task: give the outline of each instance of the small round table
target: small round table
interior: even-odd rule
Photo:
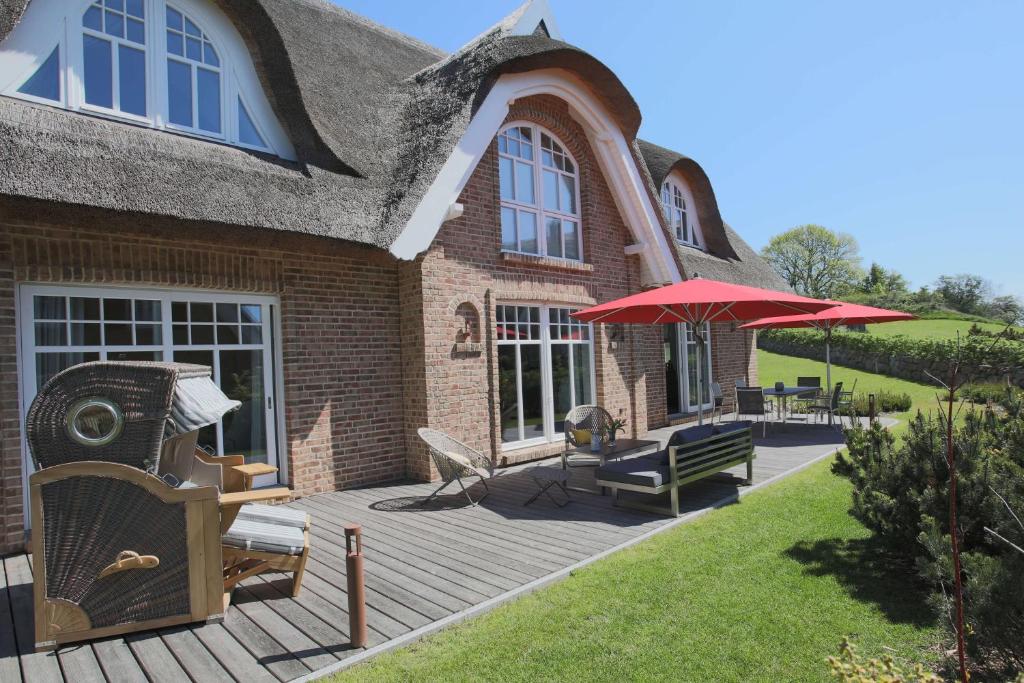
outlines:
[[[556,466],[537,466],[527,470],[527,473],[540,489],[537,493],[524,503],[524,506],[531,504],[544,493],[556,506],[563,507],[571,501],[567,488],[567,484],[569,477],[568,471]],[[552,486],[560,489],[565,498],[565,502],[559,502],[551,493]]]

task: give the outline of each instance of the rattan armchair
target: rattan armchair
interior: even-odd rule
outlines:
[[[601,406],[587,404],[574,407],[564,418],[565,446],[562,456],[563,468],[579,466],[597,466],[601,463],[598,457],[572,453],[573,449],[590,445],[592,436],[597,435],[600,440],[604,438],[612,421],[611,415]]]
[[[476,505],[489,494],[488,479],[494,476],[494,463],[483,454],[441,431],[428,428],[420,428],[417,433],[427,445],[433,461],[443,482],[422,504],[426,505],[431,501],[444,489],[453,482],[457,482],[471,505]],[[462,479],[478,477],[485,490],[484,494],[474,501]]]

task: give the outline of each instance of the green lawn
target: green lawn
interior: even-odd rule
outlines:
[[[832,382],[844,382],[844,389],[852,389],[854,380],[857,380],[856,393],[870,393],[884,390],[909,394],[913,402],[910,412],[893,414],[905,426],[906,420],[920,409],[924,412],[937,410],[936,397],[938,393],[937,387],[849,368],[832,365]],[[772,386],[777,381],[784,381],[787,385],[795,384],[798,376],[820,376],[825,385],[826,367],[825,363],[813,360],[777,354],[758,349],[759,380],[762,386]]]
[[[893,654],[898,660],[921,659],[938,637],[938,628],[910,569],[887,561],[866,529],[849,516],[850,484],[830,473],[828,462],[822,462],[777,484],[742,498],[742,502],[713,512],[585,568],[564,581],[503,606],[487,614],[337,675],[332,681],[545,681],[549,680],[828,681],[826,657],[834,653],[842,636],[851,635],[864,655]]]
[[[890,336],[901,335],[917,339],[951,339],[956,337],[957,332],[965,337],[973,324],[983,329],[998,333],[1005,329],[1005,326],[993,323],[973,323],[968,321],[948,319],[922,319],[909,321],[870,325],[867,326],[869,333],[881,336]]]

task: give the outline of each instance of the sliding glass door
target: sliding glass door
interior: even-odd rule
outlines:
[[[703,355],[705,367],[701,389],[702,396],[698,397],[697,367],[698,361],[697,347],[698,341],[692,326],[688,324],[671,324],[663,326],[663,349],[666,389],[666,407],[669,415],[678,415],[698,412],[698,402],[708,409],[712,401],[710,397],[710,383],[712,379],[711,346],[710,325],[705,326]]]

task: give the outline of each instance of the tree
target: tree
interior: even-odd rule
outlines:
[[[860,289],[863,293],[892,295],[908,293],[908,285],[906,280],[901,274],[894,270],[888,270],[873,261],[866,275],[860,284]]]
[[[834,232],[822,226],[811,224],[797,227],[775,236],[762,251],[762,255],[777,273],[783,278],[800,294],[817,298],[834,298],[853,287],[862,276],[858,245],[851,235]]]
[[[1017,297],[1010,295],[1005,295],[992,298],[986,305],[986,315],[1006,323],[1012,325],[1024,322],[1024,303]]]
[[[941,275],[935,283],[935,291],[942,296],[949,307],[964,313],[976,313],[981,312],[982,304],[989,299],[991,291],[991,285],[980,276],[969,274],[959,274],[955,275]]]

